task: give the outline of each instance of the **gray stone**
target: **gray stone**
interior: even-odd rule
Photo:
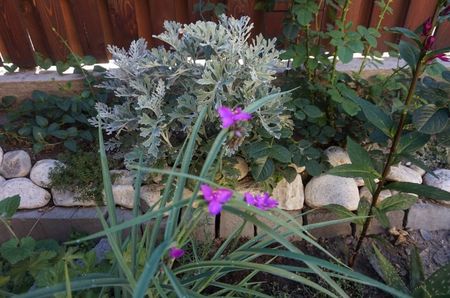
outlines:
[[[222,210],[220,217],[220,237],[225,239],[231,235],[236,229],[240,228],[243,223],[244,223],[244,219],[238,216],[228,212]],[[246,222],[241,232],[240,236],[250,238],[254,236],[254,226],[252,223]]]
[[[197,240],[204,242],[211,242],[214,240],[215,236],[215,217],[208,214],[207,212],[203,212],[200,216],[201,216],[201,218],[196,228],[193,233],[193,237]]]
[[[284,177],[276,186],[273,190],[272,194],[273,198],[277,199],[279,203],[278,207],[285,210],[299,210],[303,208],[304,202],[304,189],[301,175],[298,174],[293,182],[289,183]]]
[[[102,238],[96,245],[93,249],[96,255],[96,262],[98,263],[102,261],[106,258],[107,254],[112,251],[112,249],[107,238]]]
[[[5,181],[7,180],[2,176],[0,174],[0,183],[4,182]]]
[[[417,172],[421,177],[425,175],[426,173],[427,172],[423,169],[417,166],[418,165],[410,164],[412,165],[407,166],[411,169]]]
[[[283,216],[285,215],[280,215],[274,211],[265,211],[267,212],[271,212],[273,216],[275,213],[277,217],[288,223],[288,226],[298,232],[300,232],[298,225],[303,225],[303,219],[301,211],[293,210],[295,211],[282,211],[288,214],[295,222],[291,222],[290,218]],[[257,216],[258,220],[265,224],[274,232],[278,234],[282,234],[289,231],[287,227],[282,226],[278,227],[278,224],[266,218],[261,216]],[[292,235],[292,232],[288,237],[289,240],[294,241],[303,240],[297,235]],[[257,227],[257,234],[260,235],[266,232],[260,227]]]
[[[56,167],[57,166],[59,162],[57,160],[51,159],[46,159],[36,162],[35,164],[32,168],[30,174],[30,179],[37,185],[45,188],[49,186],[51,182],[49,175],[52,169]]]
[[[419,184],[422,184],[422,178],[420,174],[414,170],[410,168],[400,164],[393,166],[391,166],[389,173],[386,178],[390,181],[403,182],[407,182]]]
[[[15,178],[2,182],[0,185],[0,200],[16,195],[20,195],[20,202],[19,209],[32,209],[44,207],[46,205],[47,205],[51,197],[50,193],[44,189],[34,184],[30,179],[26,178]]]
[[[360,189],[360,198],[363,199],[363,198],[367,200],[370,204],[372,201],[372,195],[367,187],[366,188],[365,186]],[[383,201],[385,199],[392,196],[394,194],[389,190],[386,189],[381,191],[378,198],[377,205]]]
[[[318,227],[313,229],[312,230],[308,225],[320,223],[328,221],[336,220],[341,219],[335,214],[327,210],[322,209],[318,209],[306,214],[308,224],[304,227],[310,231],[313,236],[319,238],[317,237],[329,238],[338,236],[343,235],[351,235],[351,226],[349,221],[344,223],[327,225],[322,227]]]
[[[1,166],[3,159],[3,157],[4,153],[2,148],[0,146],[0,166]]]
[[[322,175],[317,177],[313,177],[310,182],[306,185],[305,192],[305,202],[309,207],[314,208],[322,207],[331,204],[337,204],[343,206],[349,210],[356,210],[359,203],[359,191],[356,182],[351,178],[346,178],[330,175]]]
[[[112,190],[114,198],[115,203],[120,206],[131,209],[133,208],[134,196],[134,187],[131,185],[122,185],[118,184],[120,185],[112,185]]]
[[[131,171],[127,170],[112,170],[111,169],[110,174],[113,178],[113,184],[120,185],[133,185],[134,181],[134,175]]]
[[[334,146],[332,146],[327,148],[324,152],[327,157],[329,163],[333,167],[345,164],[350,164],[351,162],[350,158],[346,150],[340,147]]]
[[[53,202],[55,206],[68,207],[84,206],[85,207],[92,206],[96,206],[96,203],[93,201],[81,200],[77,200],[76,198],[76,194],[73,192],[65,190],[65,191],[53,189],[51,189],[52,199],[53,197]]]
[[[450,192],[450,170],[444,169],[438,169],[432,172],[435,176],[434,177],[431,173],[427,173],[424,177],[424,184],[438,188],[448,192]],[[439,203],[444,203],[442,204],[450,205],[450,201],[439,201]]]
[[[4,154],[2,162],[0,168],[0,174],[8,179],[11,178],[24,177],[28,175],[30,171],[31,167],[31,159],[28,153],[22,150],[14,150],[16,151],[11,151]]]
[[[247,176],[249,172],[249,168],[248,165],[244,159],[240,157],[238,157],[236,158],[237,162],[233,167],[239,171],[239,175],[238,180],[239,181],[243,179]]]
[[[420,201],[411,207],[408,214],[407,227],[414,230],[419,230],[421,229],[429,231],[442,230],[448,230],[450,227],[450,207],[445,206],[438,204],[431,203],[422,201]]]
[[[388,217],[390,225],[389,228],[395,227],[400,230],[403,226],[404,211],[400,210],[394,210],[396,211],[391,211],[386,213],[387,218]],[[372,219],[372,220],[368,230],[369,235],[370,234],[378,234],[382,233],[386,231],[386,228],[383,227],[376,218]]]

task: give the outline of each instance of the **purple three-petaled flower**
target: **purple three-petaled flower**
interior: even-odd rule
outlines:
[[[218,112],[221,119],[222,124],[221,127],[224,128],[228,128],[234,125],[239,122],[245,121],[249,121],[252,117],[249,113],[242,111],[242,109],[238,107],[233,110],[227,107],[223,106],[218,108]]]
[[[423,25],[423,29],[422,32],[424,36],[427,36],[430,32],[432,28],[432,22],[431,18],[428,18]]]
[[[248,192],[244,194],[245,200],[249,205],[252,205],[259,209],[264,211],[277,207],[278,203],[278,201],[274,199],[267,193],[262,194],[258,195],[254,195]]]
[[[177,259],[181,257],[185,254],[185,251],[183,249],[175,247],[171,247],[169,250],[169,256],[174,259]]]
[[[231,190],[223,188],[214,189],[209,186],[203,183],[200,187],[204,198],[208,203],[208,209],[210,214],[212,215],[216,215],[220,213],[222,209],[223,204],[224,204],[230,200],[233,194]]]

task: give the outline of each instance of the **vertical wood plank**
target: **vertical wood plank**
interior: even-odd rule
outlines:
[[[420,25],[429,17],[433,15],[434,9],[438,0],[414,0],[410,2],[409,6],[407,9],[406,19],[405,20],[404,27],[408,28],[413,31]],[[402,8],[406,10],[406,7]]]
[[[84,53],[93,56],[100,62],[104,62],[107,60],[105,40],[103,30],[104,30],[103,25],[98,16],[100,15],[99,8],[97,0],[71,0],[70,2],[72,11],[74,16],[75,28]]]
[[[435,48],[437,49],[446,47],[450,47],[450,22],[447,22],[441,25],[436,33],[436,39]]]
[[[372,12],[372,8],[374,4],[374,0],[353,0],[351,3],[349,11],[347,15],[347,21],[352,21],[352,28],[355,29],[359,25],[361,25],[367,27],[369,26],[371,13]]]
[[[18,2],[15,0],[0,0],[0,35],[2,36],[2,40],[12,62],[23,68],[31,68],[35,66],[35,63],[33,55],[33,50],[25,28],[22,19],[19,9]]]
[[[113,44],[113,39],[112,26],[111,21],[109,17],[107,4],[106,0],[97,0],[97,4],[99,15],[99,19],[103,33],[103,38],[106,45],[110,45]],[[107,56],[109,60],[111,58],[111,54],[107,51]]]
[[[175,15],[174,16],[175,8],[175,0],[166,0],[165,2],[161,1],[150,1],[151,21],[152,26],[153,34],[156,35],[160,34],[163,30],[163,25],[165,20],[173,20]],[[156,46],[163,45],[164,43],[154,38],[152,40],[152,45]]]
[[[107,3],[112,28],[113,40],[113,44],[119,47],[123,47],[128,48],[132,40],[138,39],[138,31],[136,19],[135,2],[134,0],[108,0]]]
[[[21,0],[20,3],[20,7],[26,29],[32,42],[33,47],[35,51],[41,54],[46,57],[50,57],[50,48],[49,43],[45,34],[41,27],[43,27],[38,14],[35,4],[32,0]]]
[[[402,26],[404,25],[409,4],[410,0],[394,0],[391,5],[391,7],[393,10],[393,14],[386,14],[382,22],[382,28],[385,27],[390,28],[388,27]],[[381,30],[381,36],[378,40],[377,49],[380,51],[387,51],[391,48],[384,43],[388,42],[397,43],[399,40],[399,35],[386,32],[383,30]],[[378,22],[381,9],[376,5],[374,5],[372,12],[370,23],[370,26],[375,27]]]
[[[189,13],[191,12],[188,12],[189,7],[188,4],[186,0],[174,0],[175,12],[175,14],[173,20],[176,20],[177,22],[184,23],[189,23]],[[215,1],[210,1],[213,2]]]
[[[4,42],[2,37],[0,33],[0,54],[4,60],[6,60],[10,59],[9,56],[9,54],[5,43]]]
[[[152,27],[150,19],[150,11],[149,2],[146,0],[135,0],[136,18],[138,33],[139,37],[143,37],[149,44],[149,46],[151,46],[152,36]]]
[[[70,9],[69,3],[65,0],[57,1],[59,0],[40,0],[42,1],[36,2],[43,28],[50,45],[51,57],[54,61],[65,60],[70,52],[67,48],[63,41],[67,42],[73,51],[77,54],[82,55],[82,48],[75,30],[75,25]]]
[[[228,8],[228,14],[236,18],[243,16],[249,16],[254,24],[254,29],[251,36],[257,35],[261,30],[264,26],[263,22],[264,20],[263,16],[263,12],[254,10],[256,0],[227,0]]]

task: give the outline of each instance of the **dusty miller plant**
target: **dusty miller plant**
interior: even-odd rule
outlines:
[[[147,160],[152,163],[165,160],[170,164],[170,157],[175,154],[188,134],[201,107],[208,105],[206,122],[201,134],[202,138],[209,139],[219,131],[219,123],[215,111],[219,106],[238,107],[245,107],[258,99],[271,94],[277,94],[280,90],[271,84],[275,77],[275,65],[279,60],[279,52],[275,47],[275,40],[266,40],[260,35],[253,39],[249,38],[253,27],[248,16],[237,19],[221,15],[218,23],[201,21],[186,25],[167,20],[164,24],[165,31],[156,38],[165,42],[170,48],[159,47],[148,50],[146,41],[142,39],[133,41],[128,51],[112,46],[108,48],[118,68],[108,71],[106,81],[100,86],[114,91],[119,103],[111,106],[101,103],[97,104],[98,117],[90,120],[93,125],[100,124],[108,134],[113,136],[107,144],[107,149],[129,152],[131,148],[142,147],[145,151]],[[245,135],[251,134],[253,126],[262,126],[273,137],[279,138],[283,127],[289,126],[290,120],[283,115],[285,109],[284,104],[288,99],[286,95],[279,94],[271,102],[256,112],[254,119],[248,126]],[[227,148],[229,154],[234,153],[244,140],[240,140],[236,146]]]

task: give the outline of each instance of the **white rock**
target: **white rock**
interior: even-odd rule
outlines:
[[[141,199],[146,203],[147,207],[151,207],[152,206],[160,200],[161,196],[161,191],[164,187],[161,185],[157,184],[154,184],[150,185],[145,185],[141,187]],[[153,210],[157,210],[159,208],[159,204],[155,206]]]
[[[0,183],[4,182],[5,181],[7,180],[2,176],[0,174]]]
[[[438,176],[436,177],[431,174],[432,173],[427,173],[424,177],[424,184],[427,185],[431,186],[450,192],[450,170],[446,169],[438,169],[433,171],[434,175]],[[450,205],[450,201],[441,201],[441,200],[438,202],[448,205]]]
[[[134,181],[134,176],[132,172],[128,170],[110,170],[110,175],[113,176],[113,184],[120,185],[133,185]]]
[[[274,189],[272,194],[273,198],[277,199],[279,203],[278,207],[285,210],[299,210],[303,208],[304,202],[304,190],[301,175],[298,174],[292,183],[288,183],[286,179],[283,178],[277,185]]]
[[[307,205],[313,208],[322,207],[331,204],[338,204],[350,210],[356,210],[359,203],[359,192],[358,187],[354,179],[341,177],[330,175],[322,175],[317,177],[313,177],[310,182],[306,185],[305,192],[305,201]]]
[[[292,163],[288,166],[294,167],[292,168],[296,169],[297,173],[300,174],[304,172],[306,168],[307,167],[303,166],[300,167],[293,163]]]
[[[239,171],[239,176],[238,181],[242,180],[244,178],[248,175],[249,171],[249,169],[248,165],[244,159],[240,157],[238,157],[236,158],[237,162],[233,167]]]
[[[365,184],[364,179],[362,178],[353,178],[355,181],[358,187],[364,186]]]
[[[91,206],[96,206],[95,202],[91,200],[90,201],[84,200],[77,200],[75,199],[76,195],[74,192],[68,191],[64,191],[53,189],[51,189],[52,199],[53,197],[53,202],[55,206],[67,207],[80,206],[86,207]]]
[[[400,165],[391,166],[390,171],[386,178],[390,181],[403,182],[408,182],[413,183],[422,184],[422,178],[420,174],[414,170],[403,165],[399,164]]]
[[[51,197],[50,193],[44,189],[34,184],[30,179],[26,178],[13,178],[0,183],[0,200],[16,195],[19,195],[21,200],[20,201],[19,209],[32,209],[39,208],[43,207],[47,205]]]
[[[159,208],[159,202],[161,198],[161,192],[164,188],[164,186],[159,184],[153,184],[149,185],[145,185],[141,187],[141,199],[144,201],[142,202],[148,206],[145,207],[150,207],[158,203],[153,209],[154,210],[158,210]],[[185,188],[183,191],[183,197],[184,199],[188,198],[193,195],[191,190]]]
[[[362,199],[366,199],[370,204],[372,201],[372,195],[367,187],[366,188],[365,186],[360,189],[360,198]],[[378,198],[377,205],[383,201],[385,199],[392,196],[394,194],[389,190],[386,189],[381,191]]]
[[[415,171],[422,177],[426,174],[426,171],[423,169],[413,164],[409,166],[407,166],[411,169]]]
[[[327,148],[324,152],[327,157],[329,163],[334,167],[345,164],[351,164],[351,161],[348,154],[345,149],[336,146],[332,146]]]
[[[4,153],[2,148],[0,146],[0,166],[1,166],[3,159],[3,157]]]
[[[28,175],[30,171],[31,167],[31,159],[28,153],[22,150],[14,150],[16,151],[11,151],[4,154],[2,163],[0,167],[0,174],[7,178],[11,178],[24,177]]]
[[[43,187],[47,187],[50,185],[51,181],[49,175],[52,169],[56,167],[57,166],[59,162],[57,160],[51,159],[46,159],[36,162],[36,163],[31,170],[30,174],[30,178],[33,182],[39,186]]]
[[[133,185],[127,184],[129,185],[123,185],[117,184],[119,185],[112,185],[112,189],[115,203],[120,206],[131,209],[133,208],[134,193],[134,189]]]

